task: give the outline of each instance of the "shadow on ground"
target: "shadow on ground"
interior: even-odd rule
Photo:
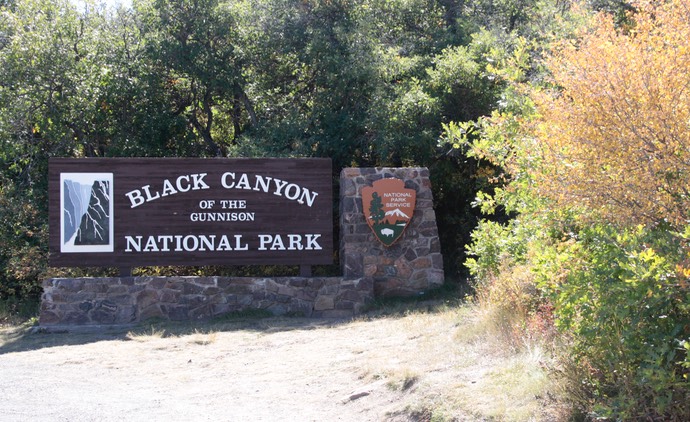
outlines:
[[[378,300],[369,305],[361,315],[347,319],[321,318],[309,318],[294,316],[274,316],[266,311],[254,310],[229,314],[211,319],[180,322],[152,319],[137,324],[110,326],[106,325],[94,326],[33,326],[26,324],[12,327],[0,328],[0,355],[63,346],[73,346],[103,341],[129,341],[133,337],[155,333],[162,337],[177,337],[195,334],[206,334],[215,332],[252,331],[270,333],[331,327],[349,323],[355,320],[371,320],[379,318],[392,318],[401,317],[413,312],[426,313],[435,313],[452,306],[458,306],[465,302],[467,295],[466,289],[455,286],[446,287],[415,297]]]

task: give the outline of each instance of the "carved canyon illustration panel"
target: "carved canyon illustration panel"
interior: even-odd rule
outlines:
[[[65,252],[113,252],[113,205],[112,201],[113,173],[62,173],[60,186],[61,212],[60,236],[61,240],[60,251]]]

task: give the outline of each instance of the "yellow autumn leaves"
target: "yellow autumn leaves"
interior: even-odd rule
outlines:
[[[547,62],[552,73],[554,89],[533,92],[539,114],[532,128],[543,164],[533,174],[540,193],[565,206],[584,206],[598,216],[616,223],[657,223],[666,221],[677,227],[687,223],[690,200],[690,0],[670,0],[665,2],[645,1],[636,3],[637,10],[626,27],[616,27],[610,17],[602,14],[595,17],[591,26],[576,41],[561,44]]]

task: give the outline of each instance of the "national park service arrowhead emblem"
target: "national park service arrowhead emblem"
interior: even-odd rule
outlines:
[[[362,193],[363,211],[367,222],[378,240],[385,246],[389,246],[399,239],[412,218],[416,201],[416,190],[404,188],[404,180],[392,178],[377,180],[369,187],[362,187]]]

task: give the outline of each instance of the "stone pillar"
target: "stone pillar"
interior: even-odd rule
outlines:
[[[369,277],[374,280],[374,292],[376,297],[410,296],[441,286],[444,280],[443,265],[428,168],[344,168],[340,176],[340,261],[344,278],[354,278]],[[382,178],[395,178],[403,180],[406,188],[416,190],[416,207],[412,218],[402,237],[389,247],[386,247],[376,239],[365,219],[362,207],[362,188]]]

